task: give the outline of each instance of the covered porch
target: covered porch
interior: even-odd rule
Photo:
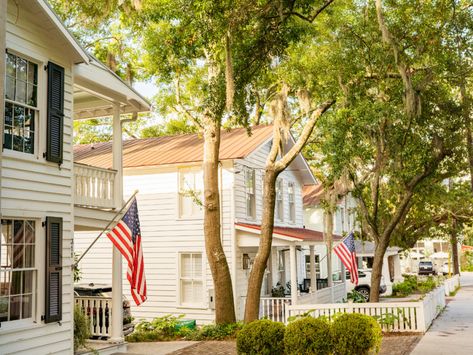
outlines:
[[[336,281],[320,278],[320,264],[323,260],[316,261],[316,249],[325,246],[323,233],[303,228],[274,227],[272,248],[262,287],[260,302],[260,318],[265,317],[277,321],[285,322],[285,309],[287,305],[341,302],[346,296],[345,273],[342,266]],[[261,229],[259,225],[236,223],[235,227],[241,267],[237,281],[239,285],[238,295],[237,314],[239,318],[243,319],[247,289],[252,286],[247,283],[250,270],[259,245]],[[306,253],[309,257],[307,263]],[[328,258],[324,258],[326,263]]]
[[[123,205],[122,130],[122,122],[136,119],[138,113],[150,111],[150,105],[147,101],[109,69],[91,56],[89,64],[79,64],[74,67],[74,120],[79,120],[108,117],[112,117],[113,161],[112,166],[104,168],[83,164],[74,163],[74,231],[96,231],[97,235],[112,221],[117,221],[122,216],[117,214]],[[125,303],[123,299],[122,286],[122,262],[121,254],[110,244],[113,249],[112,273],[109,284],[103,286],[110,289],[99,297],[92,294],[80,294],[75,291],[75,303],[89,316],[91,334],[96,337],[105,338],[114,343],[120,344],[124,343],[123,332],[123,315]]]

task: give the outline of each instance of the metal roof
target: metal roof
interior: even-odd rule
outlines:
[[[127,168],[192,163],[201,162],[203,157],[203,138],[199,133],[152,138],[127,140],[123,142],[123,167]],[[245,128],[239,128],[228,131],[222,131],[221,137],[220,160],[241,159],[247,156],[272,137],[274,127],[270,125],[252,127],[250,137]],[[112,142],[74,146],[74,162],[106,168],[112,168]]]

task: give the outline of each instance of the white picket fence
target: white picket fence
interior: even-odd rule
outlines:
[[[456,289],[460,284],[460,279],[459,275],[455,275],[450,278],[449,278],[444,282],[445,290],[445,296],[449,296],[451,292],[455,291]]]
[[[425,332],[430,326],[434,320],[445,306],[445,286],[441,285],[429,293],[425,295],[421,301],[413,302],[371,303],[349,303],[289,305],[285,307],[286,312],[285,319],[287,320],[291,317],[304,314],[308,314],[314,317],[325,317],[330,320],[337,314],[342,313],[358,313],[373,316],[376,318],[384,331],[403,332]]]

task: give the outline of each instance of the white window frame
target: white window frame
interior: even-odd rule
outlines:
[[[277,221],[282,222],[284,221],[284,196],[283,198],[284,190],[284,183],[282,178],[280,178],[276,180],[276,189],[275,218]]]
[[[244,169],[244,181],[245,193],[246,213],[246,217],[252,219],[256,219],[256,187],[255,170],[248,167]],[[248,184],[251,178],[252,186],[253,187],[249,187]]]
[[[42,313],[42,307],[40,306],[45,299],[41,291],[45,291],[38,286],[44,283],[44,273],[45,243],[44,238],[41,238],[41,231],[44,231],[44,228],[41,228],[41,220],[37,218],[3,216],[1,220],[10,220],[33,221],[35,230],[34,236],[35,240],[34,247],[34,266],[29,268],[22,268],[21,271],[33,271],[32,298],[32,306],[31,317],[12,321],[5,321],[1,322],[0,335],[18,329],[24,329],[38,326],[41,322],[38,315]]]
[[[38,160],[41,156],[40,151],[42,151],[42,133],[44,129],[43,124],[44,120],[41,118],[46,111],[43,93],[47,91],[45,88],[45,82],[42,70],[44,63],[37,59],[31,57],[25,54],[8,47],[7,51],[5,55],[9,54],[20,58],[37,65],[37,82],[36,86],[37,90],[36,95],[36,106],[32,106],[15,100],[6,99],[5,95],[1,98],[5,104],[4,111],[6,108],[6,104],[11,103],[35,111],[34,128],[33,153],[28,153],[28,152],[13,150],[15,149],[4,148],[4,136],[2,140],[3,144],[1,148],[5,155],[28,160]],[[5,90],[6,88],[7,67],[5,62],[5,77],[1,78],[5,84]],[[2,112],[3,118],[3,126],[4,124],[2,135],[5,135],[5,112]]]
[[[178,255],[177,280],[178,306],[186,308],[197,308],[201,309],[204,308],[205,302],[205,291],[206,287],[205,280],[205,272],[204,253],[197,251],[189,251],[185,252],[179,252]],[[202,286],[201,302],[185,303],[183,302],[182,291],[182,282],[183,280],[195,282],[201,282]],[[194,278],[193,275],[194,273],[192,269],[191,274],[191,278],[186,278],[182,277],[182,255],[191,255],[191,263],[193,268],[194,264],[192,260],[193,255],[199,255],[201,258],[201,278]]]
[[[192,196],[188,196],[189,191],[193,191],[197,196],[202,204],[204,203],[203,188],[203,173],[201,167],[194,166],[192,167],[182,167],[178,169],[177,180],[178,178],[177,215],[177,219],[199,219],[203,218],[203,207],[196,202]],[[189,214],[184,214],[183,207],[184,199],[192,199],[192,212]],[[189,173],[193,174],[193,181],[192,186],[184,186],[184,174],[189,174]],[[201,190],[197,190],[196,188],[198,185],[196,179],[202,179]]]
[[[296,222],[296,218],[295,199],[295,183],[293,182],[288,182],[288,194],[289,214],[289,222],[294,223]]]

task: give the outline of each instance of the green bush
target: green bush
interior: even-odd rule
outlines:
[[[284,334],[285,328],[283,324],[278,322],[274,322],[266,319],[254,321],[246,325],[238,332],[237,339],[237,350],[238,354],[255,355],[280,355],[284,354]]]
[[[417,289],[422,293],[427,293],[431,291],[436,287],[437,287],[437,283],[435,279],[431,276],[429,276],[426,280],[418,281]]]
[[[230,324],[213,324],[205,325],[200,328],[195,330],[191,330],[187,328],[182,328],[182,331],[179,332],[179,335],[187,340],[194,340],[198,341],[207,340],[222,340],[226,339],[235,338],[237,333],[242,327],[242,323],[232,323]]]
[[[170,340],[175,339],[178,335],[179,331],[177,330],[177,326],[180,320],[185,315],[181,315],[177,317],[170,315],[164,315],[166,316],[154,318],[152,321],[142,321],[137,324],[134,329],[133,333],[126,337],[126,341],[133,342],[159,341]]]
[[[371,351],[379,352],[382,336],[381,328],[374,318],[365,315],[353,313],[354,314],[343,314],[336,318],[332,325],[332,333],[334,345],[334,354],[339,355],[362,355],[367,354]]]
[[[304,317],[288,324],[285,331],[284,338],[285,352],[289,355],[301,355],[318,354],[323,355],[332,353],[332,341],[330,325],[327,321],[310,317]]]
[[[404,281],[402,282],[393,284],[393,295],[398,296],[404,297],[409,295],[413,293],[415,289],[412,285],[411,283]]]
[[[74,351],[81,347],[85,347],[85,342],[90,336],[90,326],[88,317],[81,310],[80,306],[76,305],[74,308]]]
[[[361,293],[356,290],[352,290],[352,291],[347,293],[347,300],[352,300],[354,304],[355,303],[366,303],[366,299],[365,298]]]

